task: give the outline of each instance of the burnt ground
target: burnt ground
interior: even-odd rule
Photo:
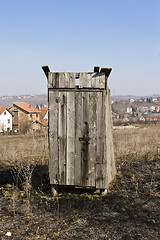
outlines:
[[[2,177],[6,178],[8,169],[1,170],[0,175],[1,179],[0,194],[0,239],[53,239],[74,240],[87,239],[104,239],[117,240],[122,239],[126,240],[139,239],[160,239],[160,157],[155,157],[152,159],[145,156],[140,161],[129,157],[123,160],[118,159],[117,164],[118,171],[117,176],[110,186],[107,196],[103,197],[95,193],[79,193],[72,191],[72,193],[61,192],[55,199],[51,198],[49,191],[47,190],[48,176],[43,177],[39,182],[45,187],[40,186],[39,191],[32,187],[29,205],[28,206],[25,191],[21,188],[13,188],[11,179],[7,176],[8,184]],[[6,235],[7,231],[11,233],[11,237]],[[27,212],[27,206],[29,207]]]

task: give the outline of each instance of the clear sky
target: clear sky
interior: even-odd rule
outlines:
[[[0,96],[9,95],[38,94],[47,93],[47,81],[41,69],[41,65],[48,65],[52,71],[74,71],[78,72],[83,71],[92,71],[94,66],[109,67],[113,69],[108,81],[111,91],[111,95],[145,95],[160,94],[160,0],[44,0],[0,0],[0,87]]]

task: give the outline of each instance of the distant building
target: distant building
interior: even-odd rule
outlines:
[[[133,109],[131,107],[127,107],[126,110],[127,113],[132,113]]]
[[[155,106],[150,106],[150,111],[155,111]]]
[[[40,109],[39,108],[40,114],[40,118],[39,122],[42,126],[46,127],[44,126],[48,126],[48,105],[46,105],[46,106]]]
[[[155,102],[157,101],[157,97],[152,97],[152,101]]]
[[[141,121],[145,121],[145,119],[142,115],[142,118],[141,116],[139,120]]]
[[[31,124],[31,128],[35,130],[37,130],[39,128],[39,124],[35,124],[40,120],[40,111],[28,104],[24,102],[22,103],[13,103],[13,105],[10,109],[13,115],[13,130],[16,131],[20,129],[21,125],[26,124],[27,122]]]
[[[9,110],[10,109],[8,109],[4,107],[0,107],[0,132],[8,132],[12,131],[12,115]]]

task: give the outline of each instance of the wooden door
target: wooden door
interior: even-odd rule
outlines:
[[[103,165],[104,153],[104,148],[105,128],[103,99],[104,92],[100,90],[98,91],[90,91],[79,90],[75,91],[49,91],[49,130],[50,152],[50,176],[51,184],[53,184],[83,186],[97,187],[99,186],[103,188],[102,182],[105,166]]]

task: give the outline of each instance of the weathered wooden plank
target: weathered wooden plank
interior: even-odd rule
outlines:
[[[52,77],[52,73],[49,73],[48,76],[48,89],[49,89],[53,86],[51,85],[52,79],[51,81]]]
[[[49,167],[50,183],[53,184],[58,184],[59,182],[59,177],[58,164],[59,166],[58,159],[58,92],[50,91],[49,92],[49,144],[50,152],[49,163]]]
[[[59,73],[57,73],[53,72],[52,74],[51,72],[51,88],[56,88],[54,89],[59,88]]]
[[[54,73],[48,73],[48,88],[53,88],[62,89],[60,88],[69,89],[75,89],[75,86],[77,73],[69,73],[65,72],[59,73],[52,72]],[[83,89],[89,88],[96,89],[105,89],[105,73],[85,73],[81,72],[83,73],[79,73],[79,88],[85,88]]]
[[[89,130],[88,115],[89,105],[88,107],[89,97],[88,92],[83,92],[82,95],[82,108],[83,108],[82,112],[83,116],[82,133],[82,139],[83,139],[81,143],[82,145],[82,150],[81,167],[82,165],[81,171],[82,169],[81,174],[82,184],[83,186],[87,186],[88,182],[88,172],[89,154],[89,144],[87,140],[88,138],[89,140]],[[86,142],[85,140],[86,138]]]
[[[66,89],[69,88],[70,88],[70,76],[69,78],[70,74],[71,73],[65,72],[64,71],[63,76],[65,84],[64,85]]]
[[[99,66],[95,66],[94,68],[94,72],[99,72]]]
[[[96,132],[97,138],[97,148],[96,163],[103,163],[104,153],[104,136],[105,132],[104,125],[104,113],[103,109],[104,105],[102,96],[102,92],[98,92],[94,93],[96,94],[97,110],[96,108],[97,122],[97,134]]]
[[[67,161],[66,165],[67,169],[66,174],[66,181],[67,185],[74,185],[74,177],[75,159],[75,93],[73,92],[67,92]]]
[[[75,185],[78,186],[82,186],[81,175],[81,171],[82,171],[81,167],[82,149],[82,143],[79,138],[83,136],[82,132],[83,116],[82,97],[82,92],[75,92]]]
[[[108,136],[109,136],[107,140],[108,140],[107,142],[107,146],[109,150],[108,153],[108,159],[110,156],[110,161],[106,162],[108,163],[108,168],[107,170],[109,171],[108,182],[110,182],[114,177],[116,173],[115,158],[114,153],[113,136],[113,129],[112,116],[111,112],[112,113],[111,107],[110,96],[110,91],[107,87],[107,92],[106,96],[107,102],[106,100],[106,105],[109,105],[105,108],[107,108],[107,115],[106,113],[107,120],[107,124],[106,124]]]
[[[76,82],[76,74],[74,73],[69,73],[68,77],[69,79],[69,86],[67,87],[71,88],[75,88]]]
[[[79,74],[79,88],[86,88],[87,83],[86,78],[86,74],[82,72]]]
[[[63,76],[63,73],[58,73],[57,77],[58,75],[57,80],[58,84],[57,85],[58,88],[65,88],[65,80]]]
[[[66,117],[67,109],[66,110],[67,105],[66,92],[59,92],[59,111],[58,128],[58,133],[59,151],[59,173],[60,179],[59,184],[65,185],[66,183],[66,160],[67,154],[66,156],[67,140],[66,130],[67,120],[67,115]]]
[[[88,186],[92,186],[95,187],[95,166],[97,151],[97,118],[96,111],[97,107],[96,94],[98,94],[94,92],[90,92],[89,94],[88,92],[89,97],[88,108],[88,116],[89,134],[89,138],[91,139],[88,146],[89,146],[88,163]]]
[[[107,175],[105,179],[106,185],[107,186],[109,182],[113,179],[114,176],[116,171],[115,168],[114,153],[113,148],[113,144],[112,127],[111,112],[109,96],[109,91],[108,88],[105,92],[104,90],[104,97],[103,102],[104,100],[104,110],[105,114],[104,118],[105,124],[105,129],[106,135],[104,138],[105,145],[104,146],[104,156],[105,154],[104,160],[104,164],[106,164],[106,171]]]
[[[48,87],[49,89],[54,87],[55,85],[55,73],[50,72],[49,74],[48,72]]]
[[[87,73],[86,77],[87,81],[87,88],[91,88],[92,84],[92,74],[88,73]]]
[[[91,88],[99,88],[99,74],[97,73],[92,73],[91,76]]]
[[[104,75],[108,78],[112,70],[112,68],[101,68],[100,72],[102,73],[102,72],[106,74]]]
[[[106,176],[105,178],[106,172],[106,165],[104,164],[96,164],[96,188],[103,189],[107,188],[106,187],[106,181],[105,183]]]
[[[48,78],[48,73],[49,75],[50,70],[48,66],[42,66],[42,68],[47,78]]]
[[[106,83],[105,84],[106,79],[105,78],[105,74],[103,73],[99,73],[99,88],[104,89],[105,89]]]

